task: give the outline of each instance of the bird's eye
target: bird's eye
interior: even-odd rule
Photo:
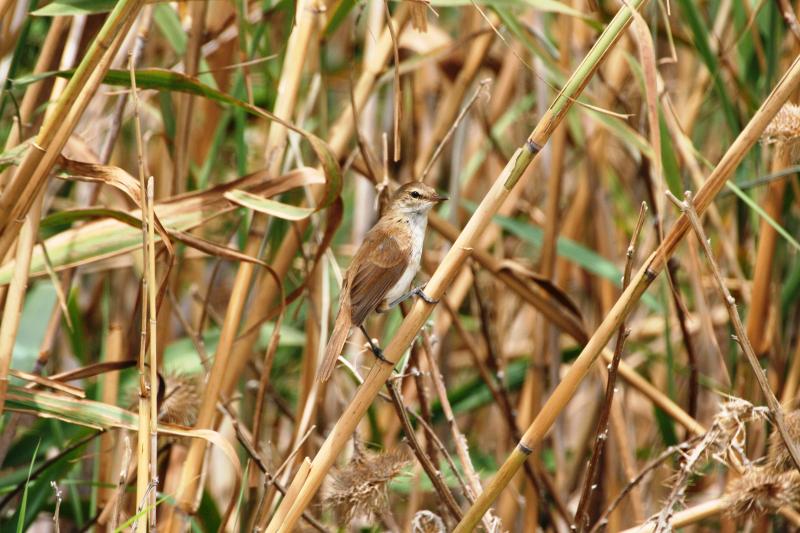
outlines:
[[[420,193],[416,191],[412,191],[410,194],[412,198],[419,199],[421,195],[420,194]]]

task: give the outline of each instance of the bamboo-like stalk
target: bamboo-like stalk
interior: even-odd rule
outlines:
[[[694,524],[706,518],[719,515],[727,509],[727,505],[724,498],[717,498],[689,508],[676,513],[670,521],[670,525],[674,528],[685,527],[689,525]],[[651,532],[655,529],[655,524],[648,524],[625,529],[622,533],[640,533]]]
[[[257,338],[257,327],[272,310],[270,306],[277,298],[278,288],[271,276],[266,275],[261,278],[255,290],[254,300],[261,303],[260,309],[252,309],[246,320],[242,330],[251,332],[236,339],[225,376],[225,380],[222,391],[228,395],[233,389],[240,376],[241,372],[250,356],[253,344]],[[373,57],[374,61],[360,76],[353,93],[353,99],[357,108],[361,109],[365,105],[379,75],[392,53],[391,35],[388,29],[383,30]],[[286,275],[301,243],[298,236],[303,234],[309,223],[307,219],[295,222],[295,231],[288,231],[271,264],[274,271],[281,277]],[[331,128],[328,143],[332,153],[338,158],[343,157],[355,127],[350,109],[345,109]],[[390,23],[394,24],[398,33],[404,28],[409,18],[409,7],[403,2]]]
[[[475,241],[552,134],[589,80],[603,58],[619,37],[631,19],[631,10],[643,5],[641,0],[626,4],[612,20],[551,105],[523,146],[519,147],[494,183],[426,286],[426,292],[434,299],[440,298],[470,253]],[[277,531],[291,531],[321,484],[324,477],[349,439],[360,420],[392,371],[391,365],[380,363],[372,366],[364,382],[315,457],[305,482],[295,480],[289,490],[301,485],[297,496],[292,502],[285,498],[278,510],[286,516]],[[418,299],[385,350],[385,357],[391,361],[397,361],[416,336],[435,306]],[[479,512],[469,529],[473,528],[485,513]],[[477,501],[485,500],[483,494]]]
[[[154,213],[155,181],[151,175],[147,183],[147,202],[146,206],[147,218],[147,263],[145,274],[148,279],[147,287],[149,326],[149,354],[148,358],[149,370],[149,426],[148,430],[150,435],[150,472],[149,481],[155,483],[157,478],[158,400],[158,392],[159,382],[158,378],[157,323],[158,308],[156,302],[157,285],[156,280],[155,254]],[[156,490],[150,490],[150,510],[148,514],[151,531],[156,531]]]
[[[177,94],[176,99],[176,127],[174,153],[172,190],[176,193],[184,192],[190,160],[190,146],[191,128],[193,112],[193,102],[194,96],[189,94]],[[208,2],[202,1],[189,3],[189,16],[191,20],[191,24],[188,35],[184,61],[184,69],[186,74],[193,77],[197,75],[206,16],[208,8]]]
[[[238,333],[255,267],[253,263],[241,262],[238,268],[212,368],[207,379],[206,387],[195,428],[212,428],[216,414],[216,405],[222,393],[226,394],[231,390],[223,385],[227,375],[235,382],[246,359],[242,358],[242,366],[231,362],[234,342]],[[296,24],[290,36],[273,114],[282,119],[290,120],[295,105],[309,43],[315,23],[314,16],[310,11],[313,1],[307,0],[296,3]],[[197,483],[205,454],[206,443],[196,438],[192,443],[186,461],[182,466],[180,483],[177,495],[178,506],[184,512],[191,512],[196,502]],[[272,122],[267,142],[268,171],[276,176],[279,172],[288,131],[283,125]],[[268,220],[268,216],[256,214],[251,223],[251,230],[244,253],[253,257],[257,256]],[[272,283],[272,277],[267,274],[262,283]],[[296,239],[295,232],[289,231],[289,238]],[[279,275],[284,275],[286,271],[282,272],[275,267]],[[171,529],[178,526],[175,522]]]
[[[554,421],[572,397],[592,364],[621,322],[627,317],[646,290],[662,269],[689,229],[689,220],[682,214],[656,251],[647,260],[605,318],[526,432],[519,444],[506,460],[482,495],[468,512],[455,531],[462,532],[471,530],[528,456],[531,450],[541,442]],[[800,58],[797,58],[750,121],[724,155],[697,194],[695,204],[698,214],[704,213],[716,195],[780,108],[800,83]]]
[[[30,213],[25,217],[15,252],[16,262],[21,267],[15,270],[3,311],[2,323],[0,327],[0,414],[3,410],[7,389],[10,365],[28,282],[28,274],[33,246],[37,237],[44,199],[43,192],[35,192],[36,199]],[[85,20],[76,18],[71,26],[59,64],[59,68],[69,68],[74,64],[83,30]],[[51,92],[51,98],[58,98],[65,93],[67,84],[64,79],[54,82]],[[27,119],[33,112],[32,106],[38,97],[35,93],[27,101],[29,108],[25,110],[26,114],[22,118]],[[44,119],[46,123],[55,113],[55,108],[48,108]],[[9,234],[9,242],[13,242],[17,236]]]
[[[712,252],[705,233],[693,204],[691,193],[686,192],[684,201],[682,202],[669,193],[670,199],[679,206],[682,212],[686,214],[705,252],[711,268],[713,276],[723,297],[727,309],[736,335],[736,339],[742,349],[760,387],[763,395],[772,414],[773,420],[796,467],[800,472],[800,452],[794,439],[790,434],[786,426],[783,410],[778,400],[769,385],[765,371],[761,367],[756,354],[739,316],[736,306],[735,300],[725,285],[720,271]]]
[[[122,0],[117,3],[56,103],[46,118],[35,140],[9,184],[0,195],[0,257],[4,257],[13,242],[16,232],[46,181],[51,169],[86,107],[102,81],[125,35],[133,23],[144,0]]]
[[[762,218],[760,223],[758,244],[750,304],[746,321],[746,331],[757,355],[763,355],[769,348],[769,339],[767,333],[767,319],[769,308],[769,301],[772,294],[770,287],[772,279],[773,262],[777,239],[777,233],[774,228],[766,219]],[[783,200],[788,178],[787,177],[769,184],[764,202],[764,212],[780,225],[782,218]],[[775,154],[772,162],[771,173],[778,173],[791,165],[791,148],[780,143],[775,146]]]
[[[13,350],[22,312],[22,308],[27,288],[28,274],[32,249],[36,241],[41,211],[42,198],[41,197],[26,218],[19,235],[16,251],[16,266],[6,298],[0,329],[0,414],[3,414],[8,387],[8,378]]]
[[[150,438],[153,423],[157,423],[157,411],[154,417],[151,400],[156,394],[156,389],[152,387],[152,381],[148,381],[146,343],[148,327],[148,312],[151,305],[149,295],[151,291],[150,285],[155,285],[155,276],[150,270],[149,256],[151,252],[149,234],[149,183],[145,183],[145,174],[138,95],[132,60],[129,65],[136,137],[139,188],[142,217],[142,235],[143,273],[141,285],[141,309],[140,322],[141,326],[138,361],[139,394],[138,405],[139,421],[137,441],[137,465],[136,510],[145,509],[153,500],[146,497],[150,493],[149,486],[151,480],[156,478],[150,469],[155,463],[151,456],[157,448]],[[141,518],[137,521],[137,533],[146,533],[150,520]],[[150,339],[155,338],[155,330],[150,329]],[[151,366],[155,372],[155,367]]]
[[[113,487],[117,470],[114,467],[116,454],[114,442],[115,432],[106,432],[100,436],[100,448],[98,474],[100,485],[98,489],[98,507],[102,509],[113,497]],[[105,342],[105,361],[113,363],[122,360],[123,335],[121,323],[114,321],[109,326]],[[119,391],[119,373],[113,372],[103,376],[102,383],[101,401],[109,405],[116,405]]]

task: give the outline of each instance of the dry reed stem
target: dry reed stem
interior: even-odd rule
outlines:
[[[138,359],[139,399],[138,405],[139,423],[137,445],[137,478],[136,501],[138,506],[151,505],[144,500],[150,492],[150,482],[155,479],[151,466],[155,467],[156,461],[152,458],[156,454],[157,446],[151,439],[152,424],[157,422],[157,414],[154,416],[153,407],[156,400],[151,398],[157,393],[152,381],[148,379],[146,342],[148,327],[148,315],[150,303],[150,284],[156,282],[150,270],[149,256],[152,252],[149,245],[149,212],[148,185],[145,181],[145,173],[138,96],[132,60],[129,65],[136,137],[139,189],[142,218],[142,235],[143,273],[141,285],[141,327]],[[150,520],[137,520],[137,533],[143,533],[147,531]],[[155,338],[155,331],[150,329],[151,338]]]
[[[31,255],[38,231],[38,223],[41,216],[41,198],[26,217],[17,240],[16,267],[7,293],[0,330],[0,413],[3,413],[8,387],[8,378],[14,345],[22,313],[22,307],[26,293]]]
[[[621,322],[628,316],[651,283],[658,275],[689,229],[689,222],[683,214],[676,222],[659,247],[650,257],[636,275],[628,289],[622,294],[593,335],[529,428],[518,446],[507,459],[485,491],[456,530],[460,532],[469,531],[489,507],[526,459],[529,451],[539,444],[557,417],[572,397],[592,364]],[[699,214],[704,212],[748,151],[757,140],[772,118],[800,83],[800,57],[793,63],[765,101],[724,155],[698,193],[696,207]]]
[[[583,487],[575,517],[575,526],[580,533],[590,526],[588,511],[594,489],[597,470],[608,436],[608,421],[616,388],[616,378],[625,342],[630,332],[627,328],[624,319],[619,327],[618,333],[612,360],[608,367],[608,375],[603,406],[598,421],[592,453],[585,475]],[[626,289],[630,281],[634,256],[640,232],[642,228],[647,210],[647,205],[643,202],[640,207],[639,215],[626,252],[626,262],[622,282],[622,289]]]
[[[433,463],[420,444],[413,429],[405,409],[403,399],[394,381],[389,381],[388,386],[391,395],[392,403],[398,416],[401,421],[404,431],[414,453],[423,469],[434,487],[436,492],[444,503],[446,508],[456,520],[460,520],[463,514],[451,491],[445,482],[441,473],[437,467]]]
[[[147,288],[148,295],[149,343],[148,359],[149,369],[149,408],[150,412],[148,421],[150,438],[150,467],[149,480],[157,489],[158,483],[157,463],[158,413],[159,382],[157,374],[158,370],[157,331],[157,317],[158,307],[156,302],[157,284],[156,286],[154,211],[154,179],[152,175],[148,180],[147,187],[147,263],[145,273],[148,279]],[[151,492],[149,505],[150,505],[149,519],[150,529],[155,531],[156,525],[156,492],[155,488]]]
[[[426,292],[432,299],[440,298],[457,273],[459,268],[467,258],[477,237],[502,204],[563,118],[591,77],[600,62],[630,20],[630,9],[636,9],[643,2],[633,2],[632,7],[624,6],[610,23],[533,131],[524,146],[517,148],[513,156],[496,180],[426,286]],[[364,382],[320,449],[305,480],[295,480],[290,488],[300,487],[297,498],[291,501],[285,498],[278,510],[286,515],[277,531],[291,531],[302,512],[310,502],[336,458],[392,371],[390,365],[380,363],[372,366]],[[383,353],[391,361],[397,361],[416,336],[435,306],[418,299]],[[484,514],[480,512],[470,527],[474,527]],[[275,526],[280,523],[273,519]]]
[[[433,133],[429,141],[421,146],[414,163],[413,170],[413,176],[423,176],[425,167],[432,158],[433,150],[440,145],[447,135],[455,118],[458,114],[464,96],[476,77],[495,38],[494,32],[488,32],[476,38],[471,44],[465,56],[465,63],[459,71],[458,75],[447,95],[442,100],[442,108],[437,110]],[[492,12],[489,19],[492,25],[498,24],[498,17]]]
[[[482,489],[480,484],[480,480],[475,470],[467,448],[467,441],[456,422],[441,373],[432,354],[433,351],[429,335],[423,331],[422,338],[422,352],[430,372],[431,378],[452,436],[456,451],[465,473],[468,483],[469,490],[466,494],[468,501],[472,502]],[[484,526],[488,531],[492,529],[491,523],[496,519],[487,515],[484,519]],[[461,509],[457,519],[461,518]]]
[[[196,428],[212,428],[216,414],[216,404],[222,393],[227,395],[232,388],[223,385],[227,375],[233,380],[238,380],[242,364],[230,363],[232,349],[244,311],[255,267],[252,263],[242,262],[238,267],[212,367],[207,379],[207,386],[198,416]],[[308,46],[315,26],[313,14],[309,9],[311,1],[300,1],[296,7],[296,25],[290,35],[273,113],[280,119],[290,120],[294,109]],[[186,460],[181,469],[181,480],[176,499],[181,510],[186,513],[193,513],[196,500],[198,474],[202,466],[207,445],[196,438],[192,443]],[[268,171],[275,176],[279,173],[288,132],[283,125],[272,121],[266,146]],[[254,214],[244,253],[252,257],[257,257],[269,216]],[[279,277],[286,273],[275,265]],[[287,235],[294,236],[291,230]],[[271,280],[269,275],[265,274],[266,278]]]
[[[756,353],[760,355],[768,351],[770,340],[767,334],[767,318],[769,314],[769,301],[772,294],[771,288],[774,258],[778,235],[775,229],[766,219],[762,218],[759,227],[759,236],[753,277],[752,294],[746,322],[746,332]],[[763,201],[765,213],[771,217],[776,223],[781,224],[784,194],[787,185],[788,177],[769,184]],[[771,172],[776,174],[791,165],[791,148],[780,142],[776,147],[776,152],[772,161]]]
[[[724,282],[699,218],[692,201],[692,194],[687,191],[683,203],[670,193],[667,194],[688,218],[703,248],[709,262],[713,276],[721,293],[729,314],[736,335],[735,339],[741,347],[751,367],[780,434],[796,468],[800,471],[800,452],[795,441],[787,429],[782,408],[770,386],[766,374],[760,364],[737,311],[735,301]]]
[[[9,184],[0,195],[0,257],[4,257],[11,246],[17,230],[46,182],[48,175],[66,142],[103,79],[125,35],[135,20],[143,0],[123,0],[117,3],[59,98],[49,112],[33,143]]]
[[[276,299],[278,290],[271,278],[262,276],[255,290],[254,300],[264,303],[261,311],[251,310],[243,327],[243,331],[250,332],[235,341],[227,372],[224,379],[223,392],[229,394],[233,389],[251,353],[252,346],[257,338],[256,325],[260,324],[271,312],[270,306]],[[374,86],[378,76],[388,60],[392,51],[391,33],[386,28],[380,38],[374,57],[374,61],[360,76],[353,92],[357,107],[363,108]],[[299,237],[308,227],[309,219],[295,222],[296,231],[288,231],[276,253],[272,262],[273,269],[282,277],[286,275],[300,245]],[[331,128],[328,143],[333,154],[338,158],[342,157],[355,127],[350,110],[345,108]],[[398,33],[407,25],[409,12],[404,2],[395,14],[393,21]]]

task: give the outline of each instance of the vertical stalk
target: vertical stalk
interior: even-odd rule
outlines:
[[[433,299],[439,299],[469,255],[478,237],[550,137],[589,80],[603,58],[619,37],[631,18],[631,10],[640,7],[644,0],[627,3],[612,20],[551,105],[523,146],[519,147],[496,180],[426,286],[426,291]],[[364,382],[316,456],[306,479],[293,482],[289,490],[301,487],[296,498],[291,501],[285,499],[279,509],[286,516],[277,531],[291,531],[305,508],[307,507],[339,453],[344,447],[366,411],[392,371],[390,365],[380,363],[372,366]],[[385,350],[385,358],[396,362],[414,339],[435,306],[418,299]],[[471,524],[473,528],[483,515],[482,511]],[[477,501],[485,500],[485,493]]]
[[[13,242],[16,232],[44,184],[55,161],[106,73],[125,35],[135,19],[144,0],[121,0],[115,6],[58,100],[46,118],[35,140],[9,184],[0,195],[0,257],[4,257]]]
[[[769,300],[771,295],[770,286],[772,278],[773,262],[777,239],[777,232],[767,220],[762,218],[760,223],[759,237],[750,305],[746,321],[746,332],[757,355],[763,355],[769,348],[769,339],[766,332]],[[764,210],[777,224],[781,223],[784,194],[789,177],[787,176],[769,184],[764,202]],[[780,143],[775,146],[775,153],[771,169],[772,173],[780,172],[791,164],[791,148]]]
[[[572,397],[594,361],[601,352],[616,330],[663,268],[689,229],[689,221],[684,213],[677,221],[663,241],[634,277],[630,285],[622,294],[605,318],[524,435],[520,442],[499,470],[485,491],[468,512],[455,531],[463,533],[472,529],[529,455],[532,448],[541,443],[554,421]],[[700,215],[707,209],[716,195],[780,108],[800,83],[800,58],[797,58],[766,100],[724,155],[697,194],[694,207]]]
[[[238,333],[254,272],[255,264],[241,261],[238,268],[212,368],[208,376],[205,392],[195,428],[205,428],[213,427],[216,411],[216,404],[222,394],[227,394],[232,389],[223,384],[237,381],[241,369],[249,356],[249,344],[247,352],[236,352],[244,355],[238,365],[236,357],[232,355],[234,342]],[[289,120],[296,102],[306,55],[315,24],[315,18],[310,10],[319,5],[316,0],[303,0],[297,3],[296,14],[296,24],[290,36],[278,89],[278,94],[273,113],[283,120]],[[179,508],[185,512],[191,512],[196,500],[197,482],[205,454],[206,442],[196,438],[191,444],[186,462],[183,466],[177,497]],[[277,175],[280,169],[287,136],[286,127],[272,121],[267,142],[267,162],[270,173]],[[258,255],[263,235],[269,218],[256,213],[251,223],[251,231],[243,253],[254,257]],[[296,232],[288,231],[287,239],[297,241]],[[280,275],[286,274],[289,264],[288,260],[283,271],[274,266]],[[262,282],[272,285],[271,276],[266,275]]]

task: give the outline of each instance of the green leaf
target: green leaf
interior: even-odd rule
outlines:
[[[182,92],[197,95],[242,109],[252,115],[276,122],[304,137],[317,155],[326,177],[326,187],[324,197],[317,210],[330,206],[340,196],[342,185],[341,171],[337,159],[326,142],[313,134],[299,127],[285,121],[273,114],[218,90],[184,74],[162,69],[142,69],[135,72],[137,88]],[[130,87],[130,72],[123,70],[109,70],[103,82],[107,84]],[[71,77],[73,71],[57,72],[57,76]]]
[[[225,198],[239,205],[255,211],[287,220],[295,221],[304,219],[311,215],[315,210],[312,208],[305,208],[283,203],[273,200],[255,195],[242,190],[233,190],[225,193]]]
[[[740,130],[739,120],[728,93],[720,76],[721,68],[717,56],[711,49],[708,29],[705,25],[699,12],[697,3],[693,0],[677,0],[684,15],[683,20],[686,21],[692,33],[695,49],[705,64],[712,77],[714,90],[722,106],[725,118],[730,128],[729,134],[736,135]]]
[[[30,479],[38,452],[39,446],[42,440],[39,440],[32,456],[24,489],[19,511],[19,518],[17,524],[17,533],[21,533],[24,531],[26,511],[28,499],[28,495],[30,484]]]
[[[610,261],[591,250],[567,238],[559,237],[556,244],[557,254],[575,263],[590,272],[609,280],[617,286],[621,286],[622,272]],[[522,239],[538,248],[542,246],[543,236],[542,229],[514,219],[497,215],[494,219],[500,226]],[[662,308],[655,299],[648,295],[644,295],[642,301],[652,309],[661,312]]]
[[[740,189],[737,185],[730,181],[726,181],[726,187],[729,189],[736,195],[771,226],[780,235],[791,245],[800,252],[800,243],[795,239],[779,224],[768,214],[749,196]]]
[[[47,5],[32,12],[31,15],[45,17],[68,16],[103,13],[110,12],[116,4],[116,0],[56,0]]]
[[[55,227],[59,227],[70,224],[77,221],[100,218],[110,218],[118,220],[130,226],[141,226],[141,219],[125,212],[104,208],[84,208],[59,211],[49,215],[40,221],[40,230],[44,230]]]
[[[336,5],[331,16],[329,17],[323,33],[325,37],[328,37],[334,33],[352,10],[357,4],[357,0],[339,0]]]

